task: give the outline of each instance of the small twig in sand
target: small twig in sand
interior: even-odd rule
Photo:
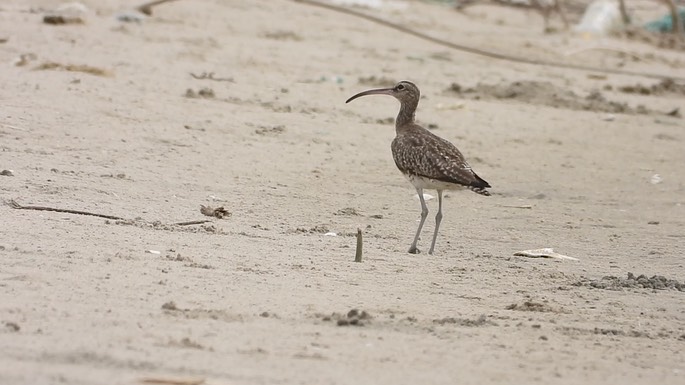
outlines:
[[[191,72],[190,75],[194,78],[200,80],[205,80],[203,79],[217,81],[234,82],[234,78],[218,78],[214,77],[214,72],[203,72],[199,75],[197,75]]]
[[[152,15],[152,7],[176,0],[154,0],[156,1],[151,1],[143,4],[135,8],[138,12],[139,11],[144,14],[150,16]]]
[[[5,203],[10,207],[16,209],[30,210],[45,211],[49,211],[82,215],[92,216],[115,220],[122,220],[125,219],[121,217],[108,215],[89,212],[77,210],[64,209],[47,207],[39,206],[25,206],[18,204],[15,200],[10,200]]]
[[[355,262],[362,262],[362,252],[363,240],[362,231],[359,227],[357,230],[357,242],[356,247]]]
[[[106,77],[111,75],[108,71],[100,68],[86,65],[80,65],[64,64],[53,62],[45,62],[32,69],[36,71],[41,70],[63,70],[73,72],[81,72],[86,73],[97,76],[101,76]]]
[[[627,26],[631,24],[631,21],[629,16],[627,12],[627,9],[625,5],[625,1],[623,0],[619,0],[619,7],[622,19],[624,26]]]
[[[173,223],[170,225],[178,226],[182,226],[195,225],[207,223],[212,222],[212,220],[197,220],[193,221],[190,221]]]
[[[672,23],[672,30],[671,32],[682,38],[682,36],[685,32],[684,30],[683,21],[681,20],[678,8],[673,0],[661,0],[669,9],[671,15]]]

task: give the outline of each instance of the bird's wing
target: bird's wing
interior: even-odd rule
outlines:
[[[407,133],[396,137],[392,144],[393,157],[398,168],[404,173],[475,188],[485,188],[490,187],[486,181],[476,175],[459,150],[451,143],[427,131],[419,134]]]

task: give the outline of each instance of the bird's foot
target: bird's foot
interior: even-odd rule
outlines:
[[[409,248],[408,253],[413,254],[419,254],[420,252],[420,250],[415,246],[413,245]]]

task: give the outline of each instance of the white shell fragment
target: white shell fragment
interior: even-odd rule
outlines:
[[[553,251],[553,248],[540,248],[542,249],[527,250],[516,252],[512,255],[517,256],[522,256],[532,258],[551,258],[565,260],[572,260],[577,261],[578,259],[576,258],[560,254]]]
[[[655,185],[660,183],[664,180],[662,178],[659,174],[655,174],[651,177],[650,182],[650,183]]]

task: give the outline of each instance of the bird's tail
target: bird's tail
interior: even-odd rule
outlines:
[[[491,196],[490,192],[486,190],[486,189],[491,187],[489,183],[474,173],[476,180],[470,184],[469,189],[478,194],[486,196]]]
[[[469,186],[469,189],[474,192],[478,194],[486,196],[490,196],[491,195],[489,191],[484,187],[479,187]]]

